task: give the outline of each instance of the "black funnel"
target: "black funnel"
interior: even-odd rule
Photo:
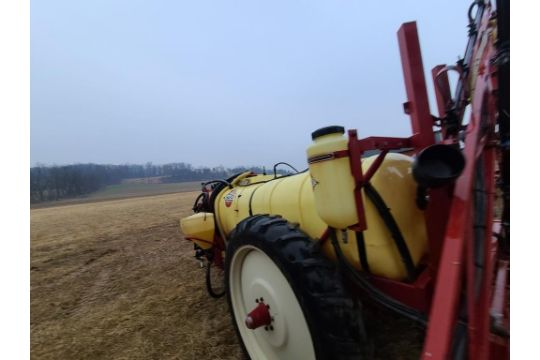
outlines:
[[[462,173],[465,165],[465,159],[460,150],[453,146],[441,144],[437,144],[428,147],[421,151],[417,156],[413,165],[413,175],[419,186],[426,188],[433,188],[443,186],[452,182]]]

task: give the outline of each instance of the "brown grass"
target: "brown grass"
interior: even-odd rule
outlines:
[[[204,284],[204,272],[193,257],[192,244],[184,240],[178,229],[178,219],[189,214],[196,192],[174,194],[35,209],[31,211],[31,358],[39,359],[241,359],[241,351],[233,329],[224,297],[216,300],[207,296]],[[418,358],[421,332],[402,320],[375,310],[368,310],[373,318],[372,333],[375,342],[376,358],[409,359]]]
[[[178,230],[178,219],[188,214],[195,192],[31,210],[31,357],[37,359],[238,359],[241,355],[224,299],[214,300],[206,295],[203,271],[192,257],[192,245],[184,240]]]

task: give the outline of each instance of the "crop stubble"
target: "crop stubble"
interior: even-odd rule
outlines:
[[[39,359],[241,359],[242,354],[231,323],[225,299],[215,300],[207,295],[204,284],[204,273],[193,257],[193,245],[183,239],[178,227],[178,219],[189,214],[196,192],[187,192],[166,195],[34,209],[31,213],[31,358]],[[418,356],[420,332],[399,320],[373,309],[375,332],[376,358],[412,359]]]
[[[192,245],[184,240],[178,229],[178,220],[189,213],[195,192],[39,209],[31,211],[31,354],[33,359],[234,359],[242,357],[231,325],[225,302],[208,297],[204,288],[203,273],[193,258]]]

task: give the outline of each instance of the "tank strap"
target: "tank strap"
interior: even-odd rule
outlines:
[[[252,192],[249,199],[249,203],[248,208],[249,212],[249,216],[253,216],[252,205],[252,203],[253,197],[255,193],[260,187],[260,185],[256,187]]]
[[[397,223],[383,199],[373,186],[369,182],[364,184],[364,189],[367,196],[376,208],[383,221],[390,232],[399,252],[401,258],[405,266],[407,274],[407,279],[412,282],[416,276],[416,270],[409,250]]]

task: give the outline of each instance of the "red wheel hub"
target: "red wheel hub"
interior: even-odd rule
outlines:
[[[269,312],[269,305],[268,305],[261,301],[247,316],[245,320],[246,327],[250,329],[255,329],[262,326],[266,326],[271,324],[272,320],[271,316]]]

